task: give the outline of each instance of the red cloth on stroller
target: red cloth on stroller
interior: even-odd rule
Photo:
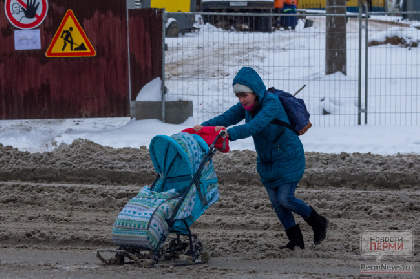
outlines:
[[[203,126],[201,130],[197,132],[192,128],[188,128],[181,131],[186,132],[190,134],[196,134],[198,135],[205,140],[206,143],[210,146],[214,141],[220,131],[216,132],[214,126]],[[226,153],[230,150],[229,146],[229,142],[227,137],[223,138],[219,138],[215,145],[215,148],[224,153]]]

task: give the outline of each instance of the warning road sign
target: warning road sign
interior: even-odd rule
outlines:
[[[86,36],[84,31],[75,17],[72,10],[68,10],[65,15],[50,45],[46,53],[46,57],[76,57],[95,56],[96,53],[88,38]]]
[[[48,9],[48,4],[47,0],[5,0],[5,12],[7,17],[11,24],[18,28],[23,29],[30,29],[34,28],[38,26],[43,22],[46,17]]]

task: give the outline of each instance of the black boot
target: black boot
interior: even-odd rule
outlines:
[[[329,221],[328,219],[320,215],[311,207],[312,210],[310,215],[308,218],[304,219],[312,228],[314,232],[314,243],[315,245],[320,244],[324,239],[325,241]]]
[[[304,249],[304,243],[303,236],[301,232],[300,228],[298,224],[294,225],[294,226],[287,229],[286,228],[286,233],[289,240],[289,243],[284,246],[281,246],[280,249],[284,249],[287,248],[291,250],[294,250],[294,247],[299,247],[302,249]]]

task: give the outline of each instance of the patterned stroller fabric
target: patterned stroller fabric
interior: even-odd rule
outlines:
[[[196,183],[193,183],[193,179],[209,148],[206,142],[199,136],[181,132],[170,137],[162,135],[155,136],[150,143],[149,150],[153,164],[159,176],[151,188],[145,186],[135,198],[131,199],[118,216],[113,228],[113,240],[116,245],[123,246],[131,246],[149,249],[156,249],[160,238],[165,237],[170,233],[189,234],[184,222],[189,226],[201,216],[209,206],[218,200],[219,194],[217,180],[212,161],[208,161],[200,173]],[[170,228],[166,221],[174,216],[174,223]],[[181,200],[183,194],[185,198]]]
[[[156,248],[161,237],[168,232],[168,226],[165,220],[172,214],[176,204],[179,200],[179,195],[173,190],[161,193],[157,193],[150,190],[146,185],[137,195],[128,202],[118,216],[114,224],[112,235],[113,241],[116,245],[130,247],[141,247],[152,250]]]

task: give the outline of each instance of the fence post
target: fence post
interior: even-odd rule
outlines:
[[[165,123],[165,97],[166,93],[165,78],[166,77],[165,70],[165,59],[166,41],[165,43],[166,37],[166,32],[167,14],[165,10],[166,9],[163,9],[162,20],[163,20],[162,29],[162,75],[161,87],[161,91],[162,99],[161,97],[162,107],[162,122]]]
[[[135,102],[132,101],[132,91],[131,76],[130,55],[130,49],[129,22],[129,9],[132,8],[129,1],[126,1],[126,14],[127,34],[127,53],[128,73],[128,90],[129,114],[131,118],[135,118],[136,116],[136,106]]]
[[[369,31],[368,24],[368,13],[369,15],[368,6],[366,2],[365,2],[364,6],[365,10],[365,105],[364,109],[365,117],[365,124],[367,124],[368,118],[368,43],[369,45],[368,36],[368,29]]]
[[[359,26],[359,61],[358,92],[358,125],[361,125],[361,114],[365,112],[365,124],[367,124],[367,105],[368,99],[367,95],[368,91],[368,15],[367,4],[361,5],[363,4],[359,3],[359,12],[358,16]],[[365,29],[365,44],[364,46],[365,54],[365,106],[363,109],[361,104],[362,96],[362,29]],[[365,10],[365,24],[362,24],[362,14],[364,8]]]

